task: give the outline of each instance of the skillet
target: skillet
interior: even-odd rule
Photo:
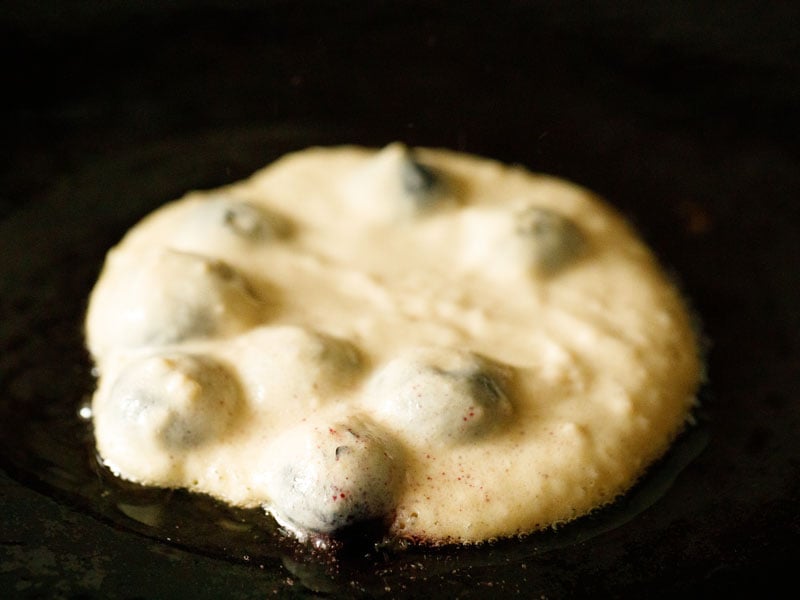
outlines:
[[[306,3],[186,2],[170,5],[89,2],[71,10],[17,5],[2,18],[4,55],[20,57],[2,105],[8,158],[0,169],[3,193],[0,214],[0,479],[4,517],[0,523],[0,589],[5,597],[305,597],[517,596],[529,597],[672,597],[687,592],[726,593],[765,589],[789,577],[798,557],[800,479],[798,334],[800,330],[798,85],[795,8],[751,10],[756,3],[611,10],[611,3],[512,3],[492,10],[446,2],[397,2],[311,10]],[[697,313],[708,341],[708,383],[703,387],[697,423],[627,497],[606,509],[559,530],[478,548],[401,549],[360,542],[334,558],[283,540],[268,517],[177,492],[144,490],[116,481],[95,463],[89,425],[78,416],[94,385],[80,333],[85,302],[107,249],[145,213],[188,190],[238,180],[287,151],[317,144],[355,143],[378,146],[394,140],[479,153],[571,179],[599,192],[630,217],[678,280]]]

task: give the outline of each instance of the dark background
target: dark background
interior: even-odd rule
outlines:
[[[800,408],[800,34],[800,3],[734,0],[723,2],[330,2],[115,2],[6,2],[0,10],[0,55],[4,64],[0,117],[4,161],[0,162],[0,451],[0,589],[5,597],[129,598],[294,595],[377,596],[673,597],[685,593],[765,592],[800,568]],[[80,456],[68,438],[83,435],[79,425],[65,425],[91,388],[79,342],[84,302],[106,249],[143,214],[188,189],[217,185],[245,176],[283,152],[315,144],[353,143],[381,145],[396,139],[487,155],[572,179],[599,192],[629,216],[677,278],[700,316],[708,345],[708,372],[698,430],[666,460],[671,486],[655,499],[634,494],[635,516],[610,528],[567,529],[567,534],[476,551],[445,551],[351,563],[317,573],[284,557],[256,563],[238,547],[205,546],[189,533],[169,537],[115,517],[103,506],[102,485],[77,484]]]

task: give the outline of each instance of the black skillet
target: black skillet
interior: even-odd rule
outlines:
[[[238,598],[330,595],[336,597],[674,597],[688,593],[766,592],[776,581],[789,580],[800,557],[800,441],[800,275],[800,189],[798,9],[745,2],[628,5],[623,11],[612,2],[512,3],[477,8],[454,2],[353,3],[311,10],[310,2],[183,2],[170,3],[89,2],[51,6],[14,1],[0,18],[3,55],[9,63],[1,112],[7,157],[0,167],[0,508],[0,596],[28,598]],[[353,547],[330,555],[281,538],[271,520],[255,511],[238,511],[180,492],[145,490],[119,482],[96,464],[89,425],[79,415],[94,384],[80,334],[85,302],[106,250],[145,213],[189,189],[210,187],[243,177],[285,152],[315,144],[356,143],[377,146],[396,140],[488,155],[574,180],[601,193],[632,219],[682,286],[700,317],[708,343],[708,382],[702,391],[697,423],[631,493],[613,506],[559,530],[476,548],[395,548],[356,539]]]

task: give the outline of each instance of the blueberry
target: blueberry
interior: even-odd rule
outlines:
[[[399,449],[386,433],[362,419],[351,417],[331,424],[304,424],[287,433],[276,446],[278,454],[271,480],[270,503],[266,508],[280,522],[300,534],[311,533],[329,534],[356,523],[378,519],[387,516],[394,507],[399,483],[402,478]]]
[[[93,352],[102,352],[104,344],[110,347],[131,347],[177,343],[190,339],[236,334],[261,322],[264,305],[253,293],[249,284],[235,269],[223,261],[191,253],[167,250],[143,256],[123,256],[124,263],[116,264],[111,281],[105,281],[103,291],[93,298],[89,320]]]
[[[236,380],[221,364],[207,356],[178,353],[167,353],[150,356],[133,361],[119,375],[112,386],[105,404],[107,411],[103,413],[106,425],[115,431],[115,435],[138,439],[167,450],[188,450],[217,439],[229,424],[237,409],[240,393]]]
[[[280,221],[273,215],[269,215],[261,209],[247,202],[228,202],[223,204],[222,211],[222,224],[237,236],[250,240],[260,240],[281,236],[288,225]]]
[[[250,242],[257,242],[284,237],[289,234],[291,228],[287,219],[250,202],[222,196],[198,199],[175,233],[176,245],[189,249],[200,248],[208,244],[209,239],[221,240],[228,236],[235,240]]]
[[[425,348],[414,350],[391,361],[378,371],[368,387],[369,400],[386,423],[401,430],[411,439],[426,444],[456,444],[471,441],[487,435],[508,417],[512,409],[504,389],[507,378],[507,372],[484,358],[469,352],[450,349]]]
[[[238,367],[242,377],[248,387],[253,390],[257,401],[295,407],[304,406],[313,409],[326,402],[338,391],[354,382],[361,369],[361,357],[357,349],[348,341],[299,326],[280,325],[259,327],[239,337],[236,341],[240,357]]]
[[[432,166],[420,159],[417,153],[400,143],[392,143],[373,155],[348,178],[345,190],[348,199],[354,208],[359,211],[362,219],[386,223],[396,223],[415,218],[435,210],[452,205],[455,198],[443,175]]]
[[[401,162],[400,169],[400,176],[402,187],[406,195],[410,198],[417,204],[419,208],[424,208],[434,200],[441,184],[440,177],[436,174],[432,168],[421,163],[413,157],[412,153],[407,151]]]
[[[575,223],[571,220],[553,211],[538,207],[528,207],[515,215],[515,232],[519,241],[523,243],[530,258],[541,272],[545,274],[554,274],[569,265],[581,255],[585,248],[585,238]]]

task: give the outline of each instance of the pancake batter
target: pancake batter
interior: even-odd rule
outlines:
[[[666,449],[684,425],[695,398],[701,370],[695,334],[681,296],[627,222],[588,191],[567,182],[473,156],[394,143],[379,151],[355,147],[315,148],[287,156],[244,181],[208,192],[193,192],[146,217],[111,251],[91,297],[86,324],[87,341],[100,375],[92,409],[97,447],[106,465],[119,476],[146,485],[181,488],[207,493],[236,506],[262,506],[297,537],[327,535],[362,520],[383,520],[392,535],[425,543],[471,543],[534,531],[577,518],[623,494]]]

